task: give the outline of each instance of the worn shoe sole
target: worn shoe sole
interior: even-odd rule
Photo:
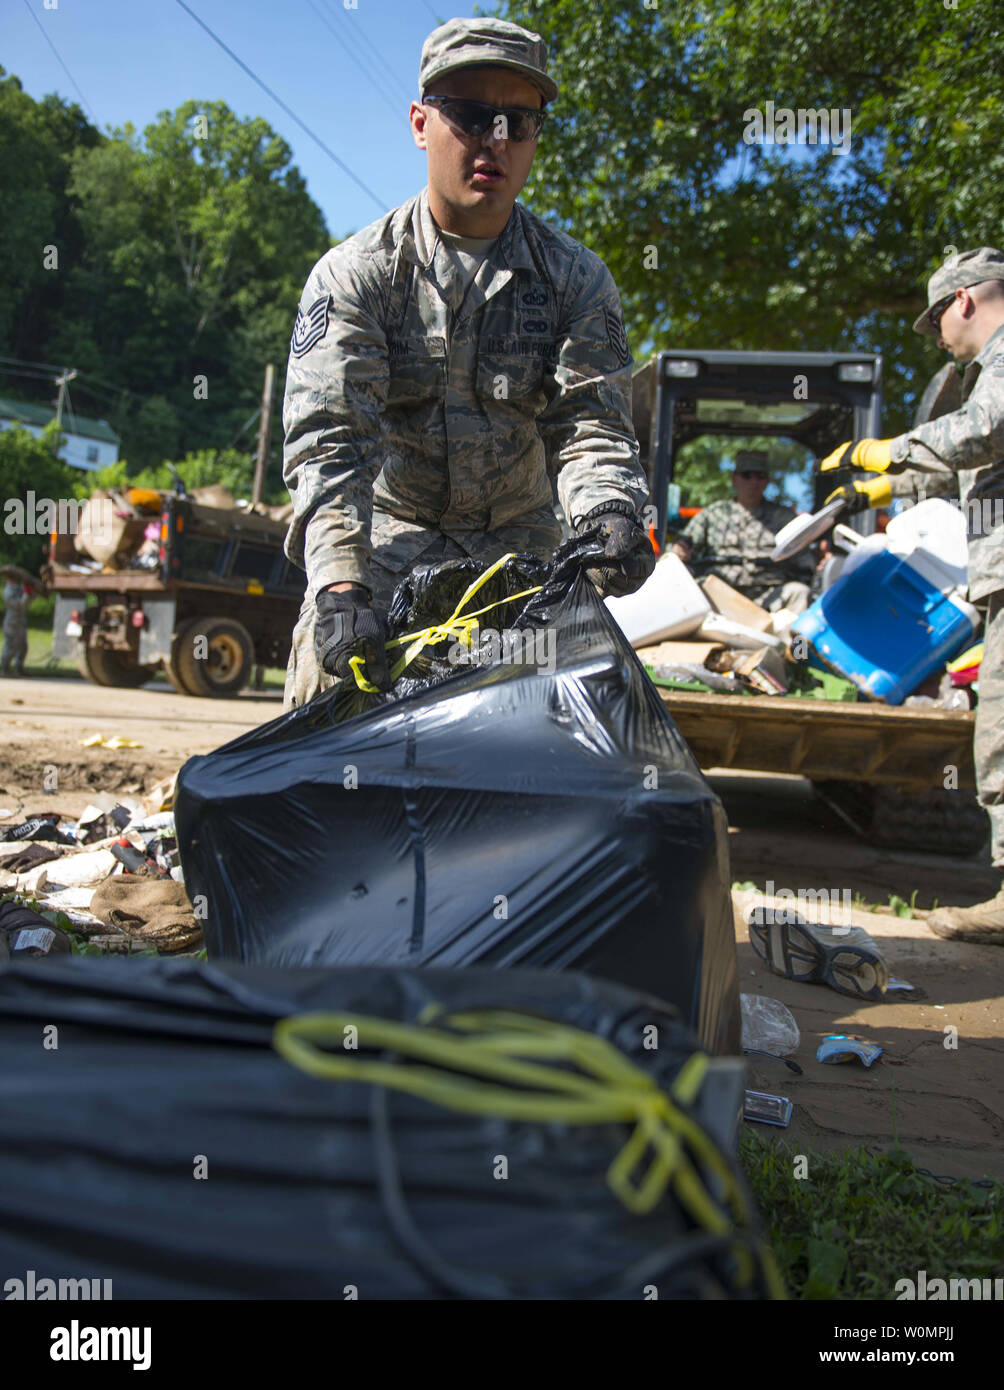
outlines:
[[[889,978],[888,968],[881,955],[862,929],[850,928],[846,939],[834,940],[815,925],[800,918],[778,921],[777,917],[786,915],[776,912],[771,923],[763,923],[763,909],[758,909],[748,923],[751,944],[758,955],[775,972],[797,981],[823,983],[843,994],[861,998],[876,999],[884,997]]]

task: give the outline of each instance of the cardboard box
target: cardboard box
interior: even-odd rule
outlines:
[[[661,664],[672,665],[706,665],[709,656],[726,650],[719,644],[705,641],[667,641],[637,649],[636,654],[643,663],[651,665]]]
[[[700,587],[715,610],[724,616],[758,631],[766,631],[771,627],[772,614],[742,594],[715,575],[707,575],[700,583]]]

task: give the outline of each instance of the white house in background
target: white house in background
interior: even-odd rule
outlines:
[[[61,428],[66,440],[58,456],[68,464],[86,470],[97,470],[117,461],[120,438],[105,421],[95,421],[64,410]],[[37,437],[56,416],[53,408],[0,398],[0,430],[19,425]]]

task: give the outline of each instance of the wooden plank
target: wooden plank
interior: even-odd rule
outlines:
[[[960,787],[975,786],[972,752],[973,711],[897,708],[875,704],[826,702],[800,697],[733,696],[659,689],[664,702],[701,766],[799,774],[813,780],[858,780],[917,788],[943,786],[946,766],[957,767]]]

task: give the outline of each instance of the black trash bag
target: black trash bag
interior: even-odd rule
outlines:
[[[633,1069],[634,1096],[673,1090],[684,1066],[703,1065],[688,1029],[657,1001],[598,980],[538,972],[280,969],[174,961],[69,959],[0,968],[4,1061],[0,1074],[4,1161],[0,1197],[0,1267],[7,1278],[111,1280],[112,1299],[199,1298],[379,1299],[480,1298],[751,1298],[769,1293],[749,1202],[730,1153],[743,1092],[739,1059],[712,1061],[692,1098],[675,1103],[700,1129],[681,1148],[709,1204],[702,1214],[683,1188],[662,1181],[642,1211],[607,1176],[634,1131],[634,1119],[572,1122],[463,1113],[390,1084],[320,1079],[294,1065],[273,1046],[277,1021],[305,1013],[336,1013],[338,1042],[345,1036],[345,1015],[360,1025],[358,1049],[337,1046],[334,1055],[363,1067],[383,1060],[402,1081],[418,1070],[411,1058],[369,1044],[365,1019],[408,1023],[410,1035],[445,1033],[465,1044],[499,1028],[489,1010],[552,1037],[555,1024],[607,1041]],[[590,1074],[570,1061],[536,1061],[560,1076]],[[637,1189],[654,1154],[648,1147],[629,1176]],[[58,1049],[39,1047],[42,1030],[55,1026]],[[452,1078],[470,1077],[470,1064],[450,1061]],[[564,1100],[544,1087],[549,1107]]]
[[[677,1007],[713,1053],[741,1051],[737,972],[724,813],[637,659],[582,569],[594,548],[579,540],[557,558],[551,581],[513,621],[525,623],[519,660],[425,672],[428,684],[343,723],[336,720],[337,688],[212,752],[189,760],[179,773],[175,801],[177,835],[187,892],[201,917],[209,957],[268,964],[359,964],[576,968],[655,993]],[[406,609],[409,621],[429,617],[436,574],[417,579]],[[516,566],[498,579],[507,594],[518,593],[532,573]],[[452,598],[464,593],[466,569],[446,570]]]
[[[392,673],[407,648],[403,638],[440,625],[458,610],[469,588],[487,571],[492,571],[461,609],[461,616],[482,613],[481,626],[500,632],[543,626],[555,604],[567,598],[573,584],[584,567],[603,553],[592,533],[566,542],[556,550],[550,563],[530,553],[514,553],[496,570],[470,558],[417,567],[396,587],[388,612],[388,665]],[[455,635],[424,643],[386,693],[362,690],[353,676],[338,682],[329,705],[332,722],[340,722],[439,683],[457,674],[457,663],[449,658],[457,639]]]

